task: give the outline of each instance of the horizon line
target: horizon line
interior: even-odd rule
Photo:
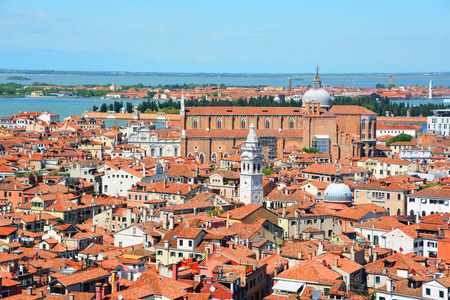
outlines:
[[[135,75],[140,76],[164,74],[167,75],[223,75],[227,76],[234,75],[242,75],[246,76],[251,75],[271,75],[286,76],[290,75],[294,76],[303,75],[315,75],[315,72],[300,73],[282,72],[277,72],[273,73],[269,72],[234,72],[236,73],[228,72],[187,72],[165,71],[94,71],[72,70],[31,69],[30,69],[0,69],[0,74],[4,75],[16,73],[23,74],[36,75],[36,73],[49,73],[44,75],[53,75],[50,73],[58,73],[72,75],[77,75],[83,73],[107,74],[110,75]],[[353,72],[319,73],[322,75],[423,75],[450,74],[450,71],[416,71],[414,72]]]

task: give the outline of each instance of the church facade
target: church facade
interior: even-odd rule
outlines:
[[[373,156],[375,151],[376,137],[376,114],[368,109],[358,106],[330,106],[331,100],[329,95],[321,86],[320,78],[317,74],[312,88],[303,95],[303,107],[184,107],[184,102],[182,97],[181,114],[182,129],[181,140],[181,155],[198,157],[200,162],[217,161],[245,144],[250,124],[254,124],[256,134],[259,138],[259,142],[267,159],[270,160],[282,157],[284,149],[292,145],[309,148],[315,148],[324,153],[330,153],[333,160],[351,157],[358,157]]]

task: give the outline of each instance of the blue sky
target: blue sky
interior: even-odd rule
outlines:
[[[170,72],[286,73],[312,73],[318,61],[323,73],[333,73],[450,72],[450,0],[418,1],[411,0],[347,1],[263,1],[171,1],[167,0],[151,1],[83,1],[41,1],[0,0],[0,68],[7,69]]]

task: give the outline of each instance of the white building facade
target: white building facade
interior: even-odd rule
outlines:
[[[427,121],[427,130],[432,131],[437,134],[444,135],[449,135],[450,131],[450,109],[442,109],[440,110],[433,110],[433,114],[432,116],[428,116]]]
[[[141,148],[145,150],[148,156],[155,157],[177,157],[181,155],[181,145],[180,132],[175,132],[164,130],[154,130],[146,126],[142,126],[137,128],[136,132],[132,133],[128,136],[128,143],[136,146]]]

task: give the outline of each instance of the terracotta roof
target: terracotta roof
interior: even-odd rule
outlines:
[[[71,285],[88,281],[96,279],[107,276],[109,276],[109,273],[105,270],[101,268],[97,268],[89,270],[80,272],[72,274],[72,275],[61,278],[57,280],[62,284],[67,287]]]
[[[228,214],[230,215],[230,219],[241,220],[256,212],[256,211],[260,209],[264,209],[261,205],[253,204],[247,204],[247,205],[234,209],[224,213],[220,214],[219,217],[223,218],[227,218]]]

